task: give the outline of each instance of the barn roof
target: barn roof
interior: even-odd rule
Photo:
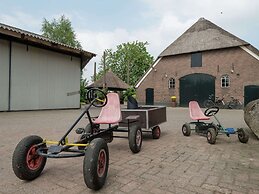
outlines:
[[[240,46],[245,46],[250,44],[228,32],[211,22],[203,18],[201,18],[194,24],[177,39],[164,50],[159,56],[159,57],[189,53],[209,50],[225,48]]]
[[[127,84],[123,81],[117,76],[113,73],[113,72],[109,71],[98,80],[93,83],[86,88],[95,88],[93,87],[99,88],[103,88],[105,81],[106,83],[106,87],[111,90],[125,90],[129,88],[129,85]]]
[[[0,33],[1,37],[11,40],[15,40],[15,41],[35,46],[46,49],[55,51],[74,56],[79,57],[82,59],[82,67],[83,69],[88,62],[89,62],[92,57],[96,56],[96,54],[80,49],[58,42],[52,40],[41,35],[27,31],[11,26],[1,23],[0,24]]]

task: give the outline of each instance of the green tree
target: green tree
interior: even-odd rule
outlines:
[[[79,48],[81,49],[82,47],[80,43],[76,38],[76,35],[72,27],[70,20],[63,15],[58,19],[54,19],[50,22],[45,18],[44,17],[41,30],[43,33],[42,35],[44,36],[60,43],[66,44],[73,47]]]
[[[136,84],[136,83],[143,75],[153,62],[154,60],[153,56],[150,55],[145,47],[149,44],[146,42],[141,42],[135,41],[133,42],[123,43],[117,46],[116,48],[118,48],[114,52],[110,49],[105,50],[105,57],[103,56],[99,65],[99,71],[97,75],[97,78],[101,77],[104,74],[103,65],[104,60],[105,58],[106,70],[110,69],[121,79],[127,83],[132,86]]]
[[[81,75],[80,84],[80,101],[82,102],[86,102],[86,91],[87,93],[86,88],[88,84],[88,81],[87,80],[82,78],[82,77]]]

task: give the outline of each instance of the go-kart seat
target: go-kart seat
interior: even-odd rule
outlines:
[[[211,118],[206,116],[205,116],[201,109],[200,109],[199,105],[197,101],[190,101],[189,104],[189,108],[190,116],[192,120],[208,120]]]
[[[98,124],[112,124],[119,123],[122,119],[120,106],[120,102],[119,95],[116,93],[108,93],[107,96],[108,101],[106,105],[103,107],[102,108],[100,114],[97,119],[93,120],[93,123]]]

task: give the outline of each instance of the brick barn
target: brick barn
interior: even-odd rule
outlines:
[[[229,101],[232,96],[239,99],[241,102],[246,103],[252,99],[259,98],[259,51],[251,45],[209,21],[203,18],[201,18],[171,44],[160,54],[155,62],[142,78],[138,82],[136,85],[138,102],[142,103],[151,104],[163,104],[172,105],[171,100],[171,96],[176,96],[178,106],[187,106],[190,100],[196,100],[201,104],[207,99],[210,94],[220,97],[224,97],[225,101]]]

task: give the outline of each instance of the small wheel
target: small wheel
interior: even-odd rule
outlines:
[[[213,144],[215,144],[216,140],[216,132],[214,128],[209,128],[207,132],[207,139],[208,143]]]
[[[106,105],[107,103],[107,95],[101,90],[97,88],[93,88],[88,90],[86,96],[88,101],[92,103],[93,106],[98,107],[102,107]]]
[[[94,190],[98,190],[102,188],[105,183],[107,175],[109,164],[109,153],[107,143],[101,138],[97,138],[93,140],[92,140],[86,150],[84,159],[83,168],[83,174],[85,183],[87,187]]]
[[[238,134],[238,138],[241,143],[247,143],[249,139],[249,135],[248,134],[243,128],[240,128],[237,130]]]
[[[79,134],[78,141],[80,141],[86,138],[87,134],[90,134],[92,130],[91,131],[91,127],[90,123],[88,124],[87,124],[84,130],[84,133],[80,135]],[[84,150],[85,148],[85,146],[78,146],[79,151],[80,150]],[[87,141],[83,141],[85,142],[80,142],[83,143],[87,143]]]
[[[190,136],[191,132],[190,124],[189,123],[185,123],[182,127],[182,132],[184,136]]]
[[[137,153],[141,150],[142,142],[142,131],[140,127],[141,126],[135,125],[129,127],[129,146],[131,150],[133,153]]]
[[[161,134],[161,131],[159,126],[156,126],[152,128],[152,135],[153,139],[159,139]]]
[[[219,129],[219,128],[216,124],[212,123],[209,127],[214,128],[216,133],[216,137],[218,135]]]
[[[38,150],[37,144],[39,144],[43,142],[42,138],[38,136],[27,136],[18,143],[14,151],[12,159],[12,164],[13,170],[16,176],[22,180],[32,180],[38,177],[41,173],[45,166],[47,158],[39,155],[37,153],[37,148]],[[46,145],[42,145],[41,147],[46,147]]]

